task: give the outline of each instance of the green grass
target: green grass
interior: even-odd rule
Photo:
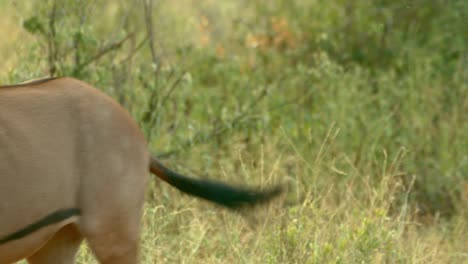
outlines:
[[[237,184],[260,186],[283,182],[289,186],[288,193],[270,205],[240,214],[229,212],[183,195],[158,180],[151,180],[144,214],[141,248],[142,263],[468,263],[468,213],[468,135],[468,33],[463,18],[468,16],[467,1],[434,1],[429,4],[424,1],[355,1],[351,4],[345,1],[238,1],[230,3],[215,1],[162,1],[152,10],[157,67],[153,61],[147,41],[138,50],[138,45],[145,36],[146,29],[141,3],[135,4],[125,1],[101,1],[84,9],[76,0],[61,1],[56,21],[61,24],[53,40],[59,51],[55,63],[55,75],[73,75],[91,83],[113,96],[129,110],[142,127],[154,153],[164,156],[165,162],[184,174],[210,177]],[[16,82],[49,74],[47,38],[38,28],[47,24],[51,1],[12,4],[0,0],[0,34],[10,37],[0,43],[0,83]],[[99,52],[124,38],[130,32],[135,33],[121,46],[92,61]],[[79,263],[96,263],[85,245],[79,256]],[[78,67],[77,61],[84,62],[91,59],[91,63]],[[78,38],[78,48],[69,40]],[[79,20],[87,9],[86,21]]]

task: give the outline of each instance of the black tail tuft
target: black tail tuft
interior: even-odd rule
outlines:
[[[154,159],[151,160],[150,171],[179,190],[190,195],[205,199],[225,207],[232,209],[236,209],[247,206],[251,206],[267,202],[282,193],[283,189],[282,186],[278,185],[270,189],[259,191],[235,187],[220,182],[209,180],[199,179],[195,179],[184,176],[170,170]]]

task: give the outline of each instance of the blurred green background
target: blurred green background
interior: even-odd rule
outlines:
[[[289,193],[267,208],[239,216],[188,198],[157,182],[151,183],[143,225],[142,262],[148,263],[468,263],[467,219],[468,187],[468,1],[417,0],[291,1],[137,0],[80,0],[14,1],[0,0],[0,84],[14,83],[45,76],[73,76],[86,81],[114,97],[134,116],[149,140],[151,149],[167,163],[187,174],[215,178],[234,183],[265,186],[279,181],[289,185]],[[79,263],[92,262],[88,250],[83,248]]]

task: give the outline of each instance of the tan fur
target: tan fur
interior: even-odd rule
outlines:
[[[24,237],[0,245],[0,264],[11,263],[26,257],[30,263],[73,263],[75,254],[82,240],[86,239],[100,263],[137,263],[137,245],[140,220],[150,157],[145,139],[127,112],[109,97],[86,83],[70,78],[59,78],[50,80],[36,81],[18,85],[0,87],[0,239],[23,228],[57,210],[68,208],[81,208],[81,215],[70,217],[60,222],[48,225]]]
[[[281,193],[281,186],[259,191],[237,187],[211,180],[191,178],[170,170],[149,154],[146,141],[135,123],[124,109],[109,97],[86,83],[70,78],[37,79],[19,85],[0,86],[0,264],[10,263],[26,258],[29,263],[39,264],[56,263],[74,263],[75,255],[82,240],[86,239],[94,254],[101,264],[137,264],[139,226],[148,171],[184,193],[215,203],[229,209],[237,209],[267,202]]]

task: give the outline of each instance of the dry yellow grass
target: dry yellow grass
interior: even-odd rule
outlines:
[[[454,176],[467,161],[454,154],[462,151],[459,129],[449,126],[467,127],[456,120],[460,105],[441,106],[440,96],[455,97],[450,90],[438,90],[438,82],[446,84],[444,79],[431,80],[440,73],[424,63],[405,79],[396,79],[395,72],[370,74],[360,68],[348,71],[340,67],[324,52],[312,57],[308,52],[284,55],[302,44],[307,35],[318,34],[310,45],[338,44],[327,42],[332,36],[319,31],[320,21],[296,36],[294,20],[285,16],[258,17],[249,1],[220,2],[215,0],[182,0],[178,1],[160,1],[154,19],[158,43],[157,50],[164,59],[187,69],[187,82],[169,98],[174,104],[162,114],[158,129],[171,132],[154,135],[151,146],[178,146],[217,120],[228,120],[265,85],[273,87],[266,97],[266,107],[255,108],[254,117],[261,121],[254,124],[262,128],[253,132],[247,127],[231,134],[224,145],[211,142],[200,145],[172,158],[173,164],[231,182],[264,185],[279,180],[290,182],[292,188],[287,197],[265,208],[240,215],[224,211],[182,195],[160,182],[152,179],[144,216],[141,249],[143,263],[448,263],[468,263],[468,222],[466,206],[468,202],[468,185],[465,174],[462,180],[459,207],[454,216],[445,218],[429,214],[422,222],[415,208],[407,204],[407,186],[403,187],[401,176],[407,173],[400,161],[413,158],[400,156],[399,150],[389,150],[397,138],[410,153],[426,155],[421,158],[439,161],[434,149],[424,150],[428,144],[438,144],[442,154],[455,161],[444,164],[448,169],[436,177]],[[9,2],[0,0],[0,61],[0,82],[12,78],[9,73],[16,68],[39,67],[36,61],[18,61],[36,39],[21,28],[22,16],[29,14],[27,3],[20,3],[25,10],[21,12]],[[111,1],[98,26],[104,31],[118,21],[119,5],[130,8],[130,1]],[[132,67],[147,70],[151,60],[148,53],[141,53]],[[84,245],[77,263],[96,263]],[[425,180],[429,179],[431,171],[419,167],[410,172]],[[331,8],[318,11],[328,14],[326,10],[345,10],[335,3],[327,6],[327,1],[310,1]],[[452,140],[448,148],[432,141],[440,140],[444,133]],[[145,111],[139,104],[129,101],[136,113]],[[286,76],[279,84],[275,83],[275,75]],[[296,99],[290,108],[281,104]],[[448,114],[439,110],[445,107],[454,111]],[[431,126],[435,119],[440,120],[443,125]],[[455,119],[452,123],[442,121],[448,116]],[[368,87],[375,86],[379,88],[367,94]],[[391,118],[398,116],[398,123],[393,126]],[[269,107],[281,105],[277,113]],[[314,61],[309,66],[302,56]],[[135,78],[146,75],[134,71]],[[413,140],[423,151],[413,148]],[[183,55],[178,54],[177,47],[184,51]],[[308,1],[292,1],[299,5]],[[150,96],[142,92],[142,99]],[[419,84],[427,77],[426,84]],[[296,59],[290,62],[288,55]],[[427,165],[419,160],[421,167]],[[322,23],[336,23],[331,20]]]

